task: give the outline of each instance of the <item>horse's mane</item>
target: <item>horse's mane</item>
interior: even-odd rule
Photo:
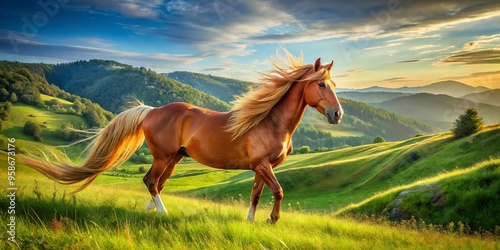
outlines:
[[[305,79],[300,79],[314,66],[311,64],[304,64],[302,54],[296,58],[289,52],[283,48],[287,58],[282,58],[277,52],[275,59],[270,61],[274,65],[274,69],[268,73],[261,73],[263,83],[255,90],[246,93],[237,97],[233,103],[232,113],[227,127],[227,131],[232,133],[232,138],[234,139],[239,137],[258,125],[269,113],[272,109],[288,91],[294,82],[298,80],[317,80],[330,79],[329,71],[322,68],[309,76]]]

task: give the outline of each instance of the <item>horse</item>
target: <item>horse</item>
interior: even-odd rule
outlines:
[[[89,185],[100,173],[124,163],[146,141],[154,160],[152,166],[142,179],[152,197],[145,209],[150,210],[156,209],[157,213],[168,213],[160,196],[166,182],[182,158],[187,156],[207,166],[219,169],[229,169],[250,170],[255,171],[247,220],[254,221],[256,209],[265,185],[269,187],[274,197],[274,205],[268,221],[274,225],[280,217],[280,207],[284,196],[283,190],[275,176],[273,169],[281,164],[292,151],[292,136],[303,116],[307,106],[313,107],[323,115],[330,124],[337,124],[342,120],[343,110],[335,92],[336,85],[329,75],[334,62],[323,65],[319,57],[314,64],[304,64],[302,55],[296,58],[284,48],[286,56],[282,57],[278,53],[272,62],[274,69],[262,75],[262,83],[257,88],[237,97],[233,103],[233,107],[227,112],[219,112],[180,102],[175,102],[159,107],[152,107],[141,104],[120,113],[106,126],[97,133],[90,147],[88,155],[81,167],[65,161],[53,163],[46,159],[25,156],[21,160],[26,165],[37,170],[49,178],[63,184],[72,184],[85,181],[75,192],[79,192]]]

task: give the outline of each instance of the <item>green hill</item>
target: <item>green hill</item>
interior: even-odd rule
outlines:
[[[478,162],[489,161],[491,157],[500,157],[500,125],[488,127],[479,133],[462,139],[453,139],[450,133],[422,136],[403,141],[374,144],[346,148],[324,153],[292,156],[283,165],[275,169],[275,173],[285,192],[284,204],[290,204],[295,207],[298,202],[303,210],[316,210],[339,211],[353,203],[358,203],[370,198],[375,194],[385,192],[395,187],[409,187],[422,180],[433,178],[442,174],[466,169],[474,166]],[[191,170],[193,175],[169,180],[164,191],[220,200],[232,197],[239,197],[246,201],[249,196],[249,191],[253,181],[253,173],[246,171],[239,174],[230,173],[225,177],[226,172],[219,171],[213,172],[201,166]],[[272,196],[266,189],[262,199],[264,203],[269,202]],[[187,188],[183,184],[191,182],[199,184]],[[460,176],[456,174],[442,177],[442,179]],[[464,197],[466,202],[474,196]],[[462,218],[463,223],[470,218]],[[383,207],[376,214],[382,212]],[[495,213],[488,216],[497,216]]]
[[[500,107],[486,104],[478,103],[459,98],[455,98],[447,95],[438,95],[423,93],[397,98],[391,100],[373,104],[374,106],[416,119],[440,128],[445,131],[449,131],[457,117],[470,107],[474,107],[479,112],[479,116],[483,118],[485,124],[494,124],[500,122]]]
[[[219,99],[228,103],[234,100],[234,95],[240,95],[249,91],[252,83],[234,79],[221,77],[190,72],[178,71],[170,73],[162,74],[170,78],[189,85],[205,93],[207,93],[218,98]]]
[[[121,112],[130,100],[135,98],[142,101],[146,104],[153,106],[160,106],[168,103],[181,101],[207,108],[220,111],[225,111],[229,109],[229,105],[210,95],[199,91],[192,87],[144,68],[136,68],[129,65],[119,63],[114,61],[100,60],[92,60],[88,61],[80,61],[69,63],[54,65],[44,72],[48,82],[52,83],[71,93],[90,99],[98,103],[106,109],[116,113]]]
[[[33,64],[4,61],[0,61],[0,102],[17,103],[22,103],[46,110],[64,114],[72,114],[78,116],[82,116],[86,122],[85,124],[73,124],[79,129],[84,129],[90,127],[100,127],[105,125],[114,115],[110,112],[105,110],[88,99],[80,97],[62,90],[58,86],[48,83],[45,77],[45,72],[51,69],[52,65],[42,64]],[[5,112],[5,108],[3,108],[1,120],[6,121],[9,115]]]
[[[10,201],[7,195],[0,196],[0,204],[4,209],[0,210],[0,219],[4,233],[3,249],[264,249],[448,249],[499,249],[500,241],[497,237],[484,234],[479,236],[444,233],[434,229],[423,229],[415,230],[411,226],[379,224],[351,219],[336,218],[329,214],[304,213],[296,205],[290,206],[284,204],[280,221],[274,227],[264,222],[273,207],[262,201],[257,212],[257,221],[251,224],[245,220],[248,204],[247,200],[241,201],[237,200],[212,202],[206,200],[164,194],[169,214],[160,216],[153,212],[144,212],[144,206],[151,198],[145,189],[140,178],[101,176],[85,190],[75,195],[68,194],[72,189],[54,183],[36,172],[21,165],[16,166],[16,184],[15,223],[16,243],[7,241],[10,219],[9,211]],[[0,151],[0,161],[6,162],[6,153]],[[0,168],[0,174],[8,176],[7,168]],[[10,187],[4,180],[0,185],[5,190]]]

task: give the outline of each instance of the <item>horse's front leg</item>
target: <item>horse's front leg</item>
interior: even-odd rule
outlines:
[[[274,198],[274,204],[273,209],[271,213],[269,222],[272,224],[276,223],[280,216],[280,208],[282,200],[284,196],[283,191],[273,172],[271,165],[268,160],[264,160],[258,165],[253,169],[256,173],[262,180],[271,190],[273,194]]]
[[[256,174],[254,178],[254,182],[252,187],[251,200],[249,211],[248,210],[247,220],[251,221],[255,221],[255,216],[256,208],[262,194],[263,190],[265,184],[260,175]]]

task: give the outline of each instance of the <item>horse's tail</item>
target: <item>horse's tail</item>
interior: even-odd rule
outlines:
[[[34,158],[22,157],[21,161],[26,165],[37,170],[49,178],[63,184],[73,184],[85,180],[85,183],[73,192],[79,192],[85,188],[100,174],[106,170],[119,165],[129,159],[132,155],[143,143],[145,136],[141,125],[148,112],[153,109],[152,107],[141,105],[125,111],[116,116],[108,125],[95,135],[95,138],[90,145],[90,151],[83,165],[79,167],[71,163],[61,163],[55,164],[48,161]]]

